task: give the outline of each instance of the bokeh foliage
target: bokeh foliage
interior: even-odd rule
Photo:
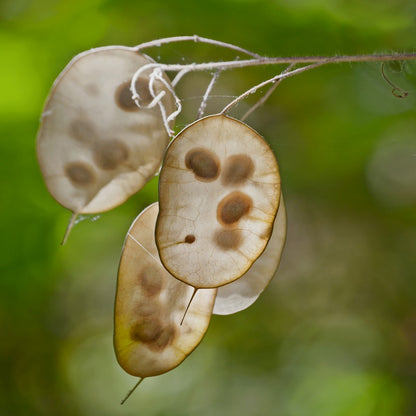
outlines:
[[[0,329],[0,415],[193,415],[370,416],[414,415],[416,411],[416,63],[407,63],[397,73],[397,66],[384,68],[390,79],[409,91],[409,98],[397,99],[381,75],[379,64],[340,65],[321,68],[284,82],[264,107],[251,116],[249,123],[266,137],[278,156],[288,211],[289,226],[287,246],[277,278],[254,306],[234,316],[213,318],[209,332],[198,349],[178,369],[158,378],[146,380],[122,408],[118,402],[135,381],[117,366],[112,349],[112,315],[116,273],[124,236],[135,214],[158,197],[156,180],[118,209],[77,225],[65,247],[58,245],[70,214],[51,199],[42,181],[35,157],[35,137],[43,104],[53,80],[75,54],[93,47],[115,44],[133,45],[159,37],[196,34],[230,42],[269,56],[382,52],[414,50],[416,3],[412,0],[207,0],[203,1],[119,0],[1,0],[0,5],[0,82],[1,228]],[[276,68],[252,68],[226,73],[216,87],[209,111],[218,111],[230,98],[274,73]],[[157,60],[183,62],[231,59],[236,55],[212,47],[190,43],[171,45],[146,51]],[[210,74],[195,74],[184,80],[179,93],[186,98],[179,128],[193,119]],[[256,97],[252,97],[232,113],[238,117]]]

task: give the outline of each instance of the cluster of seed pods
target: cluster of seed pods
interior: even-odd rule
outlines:
[[[201,119],[190,125],[177,135],[166,150],[159,177],[159,203],[149,207],[137,217],[127,235],[119,269],[115,313],[115,348],[119,363],[127,372],[141,378],[157,375],[178,365],[199,343],[207,330],[211,314],[232,314],[250,306],[270,282],[278,266],[286,235],[286,211],[281,195],[278,167],[273,153],[263,138],[242,122],[222,115],[213,115]]]
[[[148,207],[136,218],[126,236],[118,271],[114,326],[114,344],[117,359],[123,370],[142,379],[164,373],[178,366],[199,344],[208,328],[211,314],[231,314],[249,307],[267,286],[277,270],[286,236],[286,213],[281,192],[279,170],[274,154],[264,139],[246,124],[222,114],[205,117],[188,126],[169,143],[169,138],[159,108],[139,108],[133,100],[130,88],[132,78],[137,69],[153,60],[128,47],[105,47],[80,54],[71,61],[54,83],[43,114],[37,142],[38,160],[48,189],[56,200],[75,214],[104,212],[120,204],[137,191],[156,173],[162,163],[159,180],[159,202]],[[161,92],[165,92],[161,103],[167,113],[172,113],[175,107],[167,77],[149,90],[149,74],[145,72],[136,84],[141,103],[147,105]]]

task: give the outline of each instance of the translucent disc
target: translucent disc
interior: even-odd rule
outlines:
[[[277,162],[271,149],[261,136],[242,122],[222,115],[216,115],[201,119],[184,129],[171,143],[166,153],[160,175],[159,188],[160,211],[156,228],[156,240],[161,260],[170,273],[179,279],[197,288],[217,287],[229,283],[243,275],[265,248],[271,233],[280,198],[280,179]]]
[[[266,249],[243,276],[237,280],[219,288],[218,289],[213,311],[214,314],[223,315],[232,314],[238,312],[247,308],[254,303],[270,282],[275,274],[279,265],[286,237],[287,222],[286,219],[286,211],[282,196],[276,217],[272,233]]]
[[[122,368],[129,374],[143,378],[160,374],[168,371],[180,364],[197,346],[208,328],[217,289],[198,290],[193,299],[182,325],[180,323],[194,290],[194,288],[176,279],[167,272],[160,263],[154,239],[154,231],[158,208],[157,204],[153,204],[141,213],[133,223],[126,237],[119,268],[115,306],[115,319],[114,340],[117,359]]]
[[[39,162],[48,190],[57,201],[75,213],[96,213],[108,210],[120,204],[141,188],[158,169],[169,138],[164,127],[159,107],[148,109],[139,109],[131,98],[130,83],[133,75],[140,67],[153,61],[149,58],[136,52],[131,48],[115,46],[96,49],[77,55],[67,66],[55,81],[45,106],[37,139],[37,152]],[[136,87],[143,104],[149,104],[152,98],[149,88],[149,78],[147,74],[137,80]],[[170,93],[166,92],[163,102],[168,114],[174,112],[174,103]],[[167,89],[160,80],[153,85],[156,93]]]

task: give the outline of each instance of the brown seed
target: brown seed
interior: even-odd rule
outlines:
[[[231,225],[237,222],[245,215],[249,213],[253,205],[252,200],[249,196],[239,191],[235,191],[226,196],[222,200],[218,205],[217,210],[217,219],[221,224],[226,225]]]
[[[153,97],[150,91],[149,86],[149,80],[145,78],[138,78],[135,85],[137,93],[139,94],[139,100],[140,104],[144,105],[148,105],[153,99]],[[154,87],[154,91],[157,96],[158,89]],[[158,85],[157,83],[156,86]]]
[[[82,187],[83,186],[88,186],[92,185],[95,181],[95,175],[91,167],[86,164],[87,163],[81,162],[71,162],[65,166],[64,171],[74,185]]]
[[[215,243],[222,249],[226,250],[237,249],[241,245],[242,235],[240,230],[236,229],[230,230],[220,230],[216,232],[214,237],[215,239]]]
[[[194,235],[190,234],[186,236],[185,239],[185,243],[192,244],[194,242],[195,242],[196,239]]]
[[[174,326],[170,324],[170,325],[165,326],[157,339],[151,344],[148,346],[152,349],[159,350],[165,349],[168,346],[172,344],[175,338],[176,332],[176,330]]]
[[[225,185],[240,185],[242,184],[253,175],[254,169],[254,165],[253,161],[251,157],[245,154],[236,154],[238,155],[233,155],[227,158],[224,165],[222,177],[222,183]]]
[[[160,322],[158,318],[154,317],[144,317],[146,318],[141,318],[133,324],[130,330],[130,338],[135,341],[139,342],[148,343],[153,343],[158,339],[162,332],[162,327]]]
[[[72,137],[81,142],[94,142],[96,135],[92,123],[85,119],[79,118],[80,119],[75,119],[70,122],[69,127],[69,132]]]
[[[163,286],[163,282],[160,276],[160,267],[152,266],[149,265],[142,270],[139,275],[139,282],[143,291],[145,295],[149,297],[153,297],[159,294]]]
[[[132,98],[132,93],[130,89],[131,80],[120,85],[117,89],[115,95],[115,100],[117,104],[122,110],[129,111],[138,111],[139,109],[135,102]],[[135,85],[137,93],[139,94],[139,100],[142,105],[147,105],[151,102],[153,98],[149,90],[149,80],[145,78],[138,78]]]
[[[115,93],[115,100],[117,104],[122,110],[129,111],[135,111],[139,109],[135,103],[132,98],[132,94],[130,88],[130,82],[125,82],[118,87]]]
[[[218,177],[220,169],[220,163],[218,157],[211,151],[207,149],[203,148],[194,148],[187,153],[185,157],[185,163],[186,167],[194,172],[196,178],[201,181],[213,181]]]
[[[129,156],[129,150],[126,145],[119,140],[114,139],[112,140],[108,140],[98,143],[95,147],[94,160],[98,167],[104,170],[113,170],[127,160]]]

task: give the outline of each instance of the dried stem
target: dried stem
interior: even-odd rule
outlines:
[[[331,57],[320,56],[298,57],[262,57],[253,59],[234,61],[228,61],[201,63],[183,64],[166,64],[154,63],[148,64],[140,68],[137,72],[141,73],[148,70],[152,70],[157,67],[166,72],[177,72],[189,69],[189,72],[200,71],[224,70],[254,66],[285,64],[317,64],[321,65],[338,63],[369,62],[382,62],[406,60],[416,60],[416,53],[399,53],[396,54],[352,55],[337,56]]]
[[[198,113],[197,119],[201,118],[203,116],[207,103],[208,98],[212,90],[214,85],[218,78],[220,74],[220,71],[216,71],[213,75],[209,84],[206,90],[199,108]]]
[[[323,65],[328,62],[320,62],[312,64],[290,71],[284,72],[258,84],[245,92],[229,103],[219,114],[226,114],[232,107],[251,94],[255,93],[259,89],[271,83],[275,83],[289,77]]]
[[[176,42],[189,41],[193,41],[196,43],[205,43],[226,48],[240,52],[246,54],[255,58],[260,58],[261,56],[257,54],[247,50],[235,45],[211,39],[198,36],[199,35],[194,35],[190,36],[179,36],[173,37],[163,38],[140,44],[133,49],[138,51],[146,48],[153,47],[158,47],[163,44],[167,44]]]
[[[76,223],[77,218],[79,214],[74,212],[73,212],[68,223],[68,225],[63,238],[61,242],[61,245],[64,245],[66,242],[70,233],[70,232]]]
[[[153,63],[142,66],[134,75],[132,79],[131,86],[133,97],[139,107],[141,107],[139,100],[140,98],[135,88],[135,83],[142,73],[148,71],[161,73],[159,71],[172,72],[179,72],[178,76],[174,80],[175,86],[181,77],[189,72],[200,71],[225,70],[252,66],[286,64],[292,65],[301,64],[305,64],[304,67],[279,75],[259,85],[255,90],[270,83],[305,71],[320,66],[328,64],[352,62],[384,62],[400,60],[409,60],[416,59],[416,53],[404,53],[402,54],[393,54],[357,55],[326,57],[321,56],[311,57],[274,57],[268,58],[262,57],[254,59],[235,61],[183,64],[167,64]],[[250,89],[250,93],[255,92]],[[224,112],[229,110],[222,110]],[[178,100],[176,100],[178,106]]]
[[[408,95],[408,91],[406,91],[394,84],[387,76],[384,71],[385,63],[383,62],[381,67],[381,71],[383,79],[392,87],[392,93],[395,97],[400,98],[406,98]]]
[[[261,100],[250,109],[244,118],[266,101],[281,80],[317,67],[328,64],[343,63],[374,62],[382,62],[408,60],[416,60],[416,53],[373,54],[369,55],[343,55],[330,57],[322,56],[290,57],[263,57],[234,45],[194,35],[195,36],[180,36],[160,39],[138,45],[133,49],[138,51],[147,48],[180,41],[189,41],[206,43],[231,49],[249,55],[253,59],[185,64],[171,64],[153,63],[145,65],[138,70],[132,78],[131,87],[133,98],[138,106],[142,107],[135,85],[136,81],[143,72],[150,71],[150,78],[161,79],[161,71],[178,73],[172,82],[172,87],[176,86],[183,76],[190,72],[199,71],[216,71],[205,93],[198,112],[198,117],[202,116],[208,98],[219,72],[224,70],[254,66],[286,64],[290,67],[278,75],[253,87],[235,99],[224,108],[221,113],[225,114],[236,104],[259,89],[269,84],[275,84]],[[177,109],[173,114],[167,115],[161,100],[162,96],[154,97],[151,105],[159,104],[167,133],[172,134],[168,123],[181,112],[181,102],[172,88],[165,83],[166,87],[175,99]],[[406,96],[406,92],[395,86],[386,76],[382,68],[382,74],[384,78],[393,88],[393,94],[401,97]],[[299,68],[291,70],[295,65],[304,65]]]
[[[121,402],[120,404],[123,405],[126,401],[136,389],[144,379],[145,378],[140,378],[136,384],[134,386],[127,394]]]
[[[195,296],[197,292],[198,288],[194,287],[193,292],[189,301],[187,305],[184,313],[180,322],[180,325],[182,325],[184,321],[186,315]]]
[[[248,118],[250,114],[251,114],[258,108],[263,105],[272,94],[283,79],[281,77],[280,79],[273,83],[272,85],[266,93],[241,117],[241,121],[243,121]],[[290,71],[295,65],[296,64],[292,64],[282,72],[286,73]]]

